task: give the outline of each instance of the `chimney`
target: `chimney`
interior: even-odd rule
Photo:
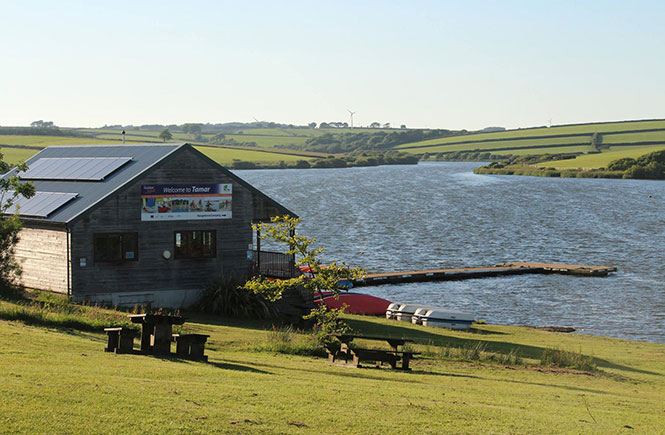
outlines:
[[[123,130],[122,133],[122,144],[125,144],[125,130]]]

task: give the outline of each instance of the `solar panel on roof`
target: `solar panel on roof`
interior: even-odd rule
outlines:
[[[28,199],[20,195],[12,205],[5,213],[10,214],[15,213],[18,206],[19,214],[23,216],[46,218],[46,217],[78,196],[78,193],[44,192],[36,192],[35,195]],[[8,194],[13,195],[11,191]]]
[[[132,157],[74,157],[70,158],[42,158],[30,163],[28,170],[20,175],[20,179],[43,180],[61,180],[84,181],[103,181],[106,177],[120,168],[132,160]]]

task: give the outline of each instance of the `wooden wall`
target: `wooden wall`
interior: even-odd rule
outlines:
[[[16,246],[15,255],[16,259],[23,267],[22,284],[29,288],[42,289],[62,293],[67,293],[67,232],[63,229],[33,227],[26,223],[20,233],[20,240]]]
[[[104,293],[129,292],[145,292],[200,289],[209,281],[224,275],[246,276],[250,265],[247,256],[248,245],[252,242],[251,220],[254,206],[251,192],[234,181],[223,172],[198,155],[196,151],[184,148],[151,170],[120,193],[113,196],[86,216],[71,226],[72,251],[72,294],[77,299]],[[187,183],[232,183],[232,219],[181,221],[141,221],[141,186],[145,184],[182,184]],[[137,232],[139,236],[138,261],[126,262],[115,264],[103,263],[95,264],[93,253],[93,234],[110,232]],[[217,258],[202,259],[163,259],[162,252],[167,250],[174,254],[174,234],[175,230],[216,230]],[[81,258],[85,258],[85,267],[81,266]]]

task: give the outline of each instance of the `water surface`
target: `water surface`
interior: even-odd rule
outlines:
[[[461,281],[391,285],[361,289],[366,292],[395,301],[429,304],[471,312],[490,323],[544,326],[571,326],[581,332],[615,337],[665,342],[665,279],[663,275],[665,230],[665,181],[574,179],[476,175],[471,172],[479,163],[427,163],[418,165],[339,169],[234,171],[240,176],[304,219],[299,232],[316,238],[325,249],[324,261],[341,260],[373,272],[469,266],[484,266],[513,261],[527,261],[617,266],[620,272],[606,278],[590,278],[553,275],[530,275]]]

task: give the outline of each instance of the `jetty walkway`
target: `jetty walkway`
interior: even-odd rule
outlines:
[[[616,267],[604,266],[574,265],[526,262],[515,262],[486,267],[462,268],[425,270],[369,274],[360,279],[353,281],[354,287],[375,286],[389,284],[435,281],[460,280],[526,274],[557,274],[583,276],[603,277],[617,271]]]

